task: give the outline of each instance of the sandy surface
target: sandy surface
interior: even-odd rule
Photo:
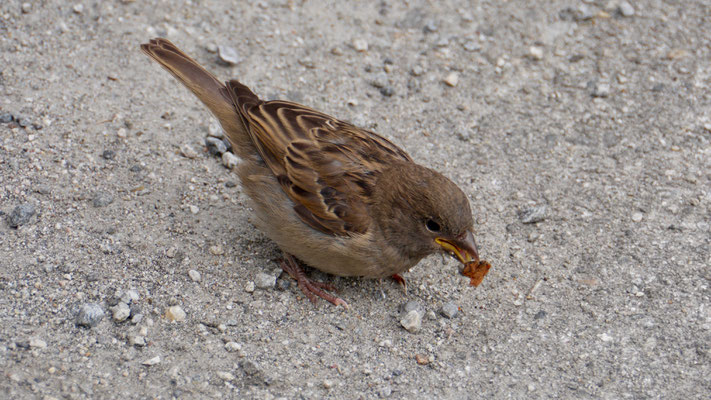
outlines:
[[[11,0],[0,4],[0,142],[0,397],[7,398],[454,398],[705,398],[711,390],[711,173],[711,9],[706,1],[644,1],[618,7],[616,1],[386,1],[332,5],[315,1],[199,2],[138,1],[22,2]],[[407,274],[407,294],[395,282],[336,278],[313,272],[312,276],[336,284],[351,310],[308,302],[288,278],[277,281],[279,249],[251,225],[245,197],[233,174],[203,146],[213,120],[197,100],[138,50],[138,45],[155,36],[166,36],[224,79],[238,78],[264,97],[298,101],[386,135],[420,162],[450,176],[470,196],[481,254],[494,266],[481,287],[469,287],[452,259],[432,256]],[[418,333],[401,327],[401,308],[409,301],[424,316]],[[92,328],[76,326],[80,307],[102,310],[106,315]],[[237,65],[225,66],[214,51],[217,46],[233,47],[240,59]],[[537,223],[522,223],[531,210],[542,213]],[[460,308],[452,319],[441,314],[441,306]]]

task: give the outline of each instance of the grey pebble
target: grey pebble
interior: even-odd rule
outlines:
[[[413,66],[410,73],[414,76],[420,76],[424,74],[425,72],[424,68],[420,65],[416,65],[414,66]]]
[[[214,156],[217,155],[221,155],[227,151],[227,147],[222,139],[216,137],[208,136],[205,139],[205,144],[207,148],[209,153]]]
[[[130,315],[130,309],[128,305],[124,303],[119,303],[112,307],[111,310],[114,321],[118,322],[122,322],[126,320]]]
[[[426,23],[423,29],[424,33],[433,33],[437,31],[439,29],[434,21],[430,21]]]
[[[81,306],[78,311],[75,320],[76,325],[85,327],[90,328],[95,326],[103,319],[105,314],[103,308],[99,304],[95,303],[88,303]]]
[[[139,299],[139,295],[137,291],[132,289],[124,292],[120,297],[120,301],[126,304],[131,304]]]
[[[188,274],[191,279],[193,282],[197,282],[201,281],[201,275],[199,271],[192,269],[188,271]]]
[[[522,223],[527,224],[540,222],[546,219],[547,215],[547,208],[545,205],[541,205],[524,209],[519,212],[518,215],[519,218]]]
[[[276,281],[276,276],[272,275],[261,272],[255,276],[254,282],[256,287],[261,289],[265,289],[274,288]]]
[[[9,123],[13,121],[13,115],[9,113],[3,113],[1,114],[0,115],[0,123]]]
[[[392,87],[388,86],[387,86],[382,88],[381,87],[380,92],[381,94],[386,97],[390,97],[394,95],[395,93],[395,91]]]
[[[11,228],[17,228],[22,225],[27,224],[35,213],[36,213],[36,209],[34,205],[30,203],[27,203],[16,206],[13,210],[8,216],[8,222]]]
[[[457,315],[459,310],[457,309],[459,308],[455,303],[451,302],[446,302],[448,303],[443,304],[442,309],[441,307],[440,313],[444,316],[450,319],[455,318]]]
[[[384,87],[388,84],[388,80],[387,75],[383,72],[376,74],[370,82],[370,84],[374,87],[379,89]]]
[[[414,300],[411,300],[401,306],[401,313],[403,316],[413,310],[417,311],[421,314],[425,313],[424,312],[424,309],[422,305],[418,302]]]
[[[291,285],[291,277],[286,272],[282,272],[278,277],[276,281],[276,286],[277,290],[279,290],[284,291],[289,289]]]
[[[218,56],[220,60],[224,63],[228,65],[234,65],[238,64],[241,60],[238,55],[237,51],[233,48],[228,46],[224,46],[220,45],[217,50],[218,50]]]
[[[104,207],[110,204],[114,201],[114,197],[110,194],[105,192],[98,192],[94,194],[93,202],[93,206],[97,208],[102,207]]]
[[[401,318],[400,323],[406,330],[412,333],[415,333],[420,330],[422,321],[422,313],[417,310],[411,310],[405,314],[403,318]]]

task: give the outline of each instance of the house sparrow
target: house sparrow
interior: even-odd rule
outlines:
[[[374,278],[391,276],[404,283],[399,274],[410,269],[426,256],[439,251],[449,252],[468,267],[481,265],[473,234],[473,220],[467,197],[452,181],[434,170],[415,164],[408,154],[383,137],[302,105],[285,101],[262,101],[246,86],[235,80],[223,83],[166,39],[157,38],[141,46],[142,51],[157,62],[197,96],[219,120],[235,152],[243,161],[236,170],[244,190],[253,203],[255,225],[280,246],[285,256],[280,266],[296,280],[306,297],[315,302],[317,296],[337,305],[347,306],[345,301],[328,292],[334,290],[333,285],[312,281],[306,277],[297,260],[328,274]]]

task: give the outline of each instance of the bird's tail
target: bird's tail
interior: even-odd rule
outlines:
[[[235,152],[242,158],[254,156],[256,152],[240,115],[236,109],[224,85],[212,74],[168,40],[159,37],[141,45],[141,50],[169,72],[202,101],[219,121],[232,144]]]

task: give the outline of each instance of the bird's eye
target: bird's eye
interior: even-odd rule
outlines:
[[[426,222],[426,228],[430,231],[435,233],[439,232],[441,228],[439,224],[435,221],[431,219],[428,219]]]

